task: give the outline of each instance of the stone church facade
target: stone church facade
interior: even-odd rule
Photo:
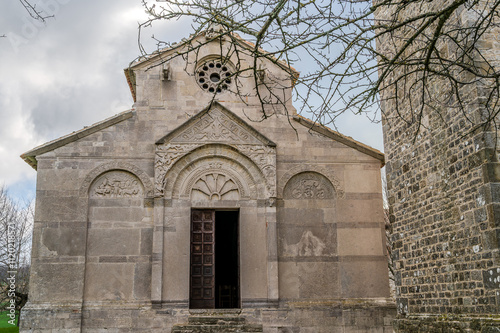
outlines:
[[[291,80],[282,63],[262,63],[264,81],[269,77],[279,78],[288,88],[279,90],[287,97],[286,107],[278,104],[269,110],[269,117],[261,121],[262,107],[255,95],[256,87],[253,77],[234,78],[236,58],[220,58],[226,48],[235,47],[241,51],[238,61],[244,67],[254,61],[245,51],[249,44],[243,41],[237,45],[226,40],[210,42],[201,34],[202,45],[195,62],[177,56],[164,65],[162,60],[180,49],[174,47],[132,64],[125,72],[135,101],[134,108],[27,152],[22,157],[37,170],[37,191],[29,301],[22,313],[22,332],[200,332],[208,327],[211,331],[272,332],[390,332],[395,309],[390,300],[381,189],[380,170],[384,163],[384,154],[295,114],[291,101]]]

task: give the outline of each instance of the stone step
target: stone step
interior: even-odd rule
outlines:
[[[234,316],[191,316],[188,320],[188,324],[195,325],[199,324],[204,325],[236,325],[245,323],[245,318]]]
[[[262,325],[244,324],[246,325],[175,325],[172,329],[171,333],[262,333],[263,331]]]

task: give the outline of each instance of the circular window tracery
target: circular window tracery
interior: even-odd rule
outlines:
[[[199,86],[204,90],[211,93],[220,93],[228,89],[232,82],[232,72],[229,66],[223,62],[219,59],[220,60],[210,60],[206,62],[196,70],[196,79]]]

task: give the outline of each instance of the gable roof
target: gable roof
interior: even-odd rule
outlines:
[[[36,170],[37,168],[37,163],[36,156],[46,153],[63,146],[101,130],[109,127],[132,117],[135,113],[134,108],[120,113],[90,126],[87,126],[82,129],[54,140],[48,142],[32,149],[20,156],[22,159]]]
[[[154,52],[152,54],[141,57],[138,58],[129,65],[124,71],[134,102],[136,102],[136,83],[135,74],[133,70],[139,67],[150,66],[154,67],[156,62],[160,61],[158,65],[165,61],[164,57],[168,57],[170,53],[172,53],[184,47],[194,40],[206,36],[207,31],[204,31],[196,36],[192,35],[188,38],[179,43],[175,43],[170,46]],[[270,55],[267,59],[271,59],[273,63],[280,67],[285,71],[289,70],[294,78],[293,85],[301,73],[284,61],[276,58],[268,52],[259,47],[257,49],[259,53]],[[255,44],[244,39],[238,34],[233,32],[227,34],[231,37],[232,41],[238,43],[238,45],[248,50],[255,50],[256,45]],[[207,39],[207,43],[211,42],[220,37],[218,36]],[[200,47],[204,45],[201,43]]]
[[[298,115],[294,115],[293,119],[300,124],[316,132],[332,139],[345,145],[355,149],[365,154],[380,160],[381,166],[385,166],[385,155],[378,150],[353,139],[353,138],[344,135],[325,126],[319,124],[309,119]]]
[[[247,137],[242,140],[253,140],[254,142],[258,142],[264,145],[275,147],[275,143],[256,130],[242,119],[229,110],[217,101],[213,101],[213,102],[197,114],[169,133],[156,142],[156,144],[163,144],[184,136],[189,140],[189,136],[192,136],[193,129],[200,131],[199,135],[207,137],[211,133],[202,131],[207,130],[207,125],[216,125],[222,129],[218,138],[212,139],[209,137],[205,139],[209,141],[220,142],[224,140],[223,136],[242,137]],[[211,113],[215,112],[216,109],[221,112],[224,119],[208,120],[207,116]],[[190,138],[198,142],[201,138]],[[232,123],[224,123],[224,120],[228,120]],[[200,128],[196,128],[197,123],[200,123]]]

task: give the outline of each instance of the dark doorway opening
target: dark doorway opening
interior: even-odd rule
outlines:
[[[191,265],[190,274],[190,309],[240,308],[239,259],[239,211],[218,211],[207,209],[193,209],[191,215]]]
[[[216,308],[239,308],[239,266],[238,225],[238,211],[216,211],[215,216],[215,304]]]

